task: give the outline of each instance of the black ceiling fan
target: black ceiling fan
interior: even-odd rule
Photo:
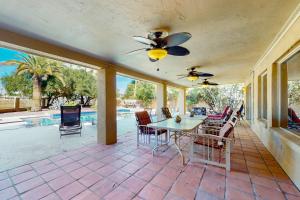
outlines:
[[[185,42],[191,38],[193,36],[189,33],[185,32],[175,33],[170,35],[169,36],[167,32],[163,31],[153,31],[155,32],[150,32],[147,37],[137,36],[133,36],[133,39],[140,43],[147,45],[148,45],[148,47],[135,50],[127,53],[128,54],[132,54],[141,51],[147,51],[148,57],[151,62],[155,62],[163,58],[168,55],[179,56],[185,56],[190,54],[189,50],[183,47],[179,46],[177,46]]]
[[[188,73],[186,74],[180,74],[176,76],[179,76],[178,80],[179,79],[186,78],[190,81],[195,81],[199,79],[200,77],[204,78],[213,77],[214,75],[210,73],[208,73],[196,71],[197,68],[200,68],[200,66],[194,66],[187,68]]]
[[[220,84],[212,82],[211,82],[206,79],[202,79],[204,80],[196,85],[199,86],[197,85],[203,86],[216,86]]]

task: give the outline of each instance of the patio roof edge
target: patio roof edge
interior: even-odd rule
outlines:
[[[186,87],[169,81],[160,79],[125,67],[119,65],[94,56],[88,55],[86,53],[77,51],[41,40],[18,33],[4,29],[0,28],[0,45],[6,47],[26,52],[27,53],[34,54],[51,58],[67,62],[84,66],[95,69],[100,68],[113,67],[117,72],[154,82],[163,83],[172,86],[180,88],[186,88]]]

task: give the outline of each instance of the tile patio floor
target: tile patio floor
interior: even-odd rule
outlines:
[[[174,147],[170,147],[167,151],[153,158],[149,149],[136,146],[135,134],[128,134],[119,137],[118,144],[110,146],[92,144],[82,148],[57,155],[49,158],[0,173],[0,200],[11,199],[33,200],[37,199],[50,200],[63,200],[67,199],[84,200],[111,199],[117,200],[128,199],[143,199],[147,200],[172,199],[178,200],[185,199],[234,199],[238,200],[257,199],[271,200],[284,199],[293,200],[300,199],[300,193],[272,156],[255,135],[245,124],[236,128],[235,133],[237,138],[232,155],[232,172],[227,172],[223,169],[196,163],[190,163],[186,166],[181,166],[179,157]]]

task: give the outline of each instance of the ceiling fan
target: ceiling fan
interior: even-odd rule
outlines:
[[[213,74],[202,72],[196,71],[197,68],[200,68],[200,66],[193,66],[189,68],[187,68],[188,73],[186,74],[180,74],[176,76],[180,76],[179,77],[178,79],[186,78],[190,81],[195,81],[199,79],[199,77],[203,77],[206,78],[214,76]]]
[[[211,82],[206,79],[202,79],[204,80],[196,85],[205,86],[216,86],[220,84],[212,82]]]
[[[190,54],[189,50],[183,47],[179,46],[177,46],[185,42],[191,38],[193,36],[189,33],[185,32],[175,33],[170,35],[165,31],[158,30],[158,31],[149,32],[147,37],[137,36],[133,36],[133,39],[140,43],[147,45],[148,45],[148,47],[135,50],[127,53],[128,54],[132,54],[141,51],[147,51],[148,57],[151,62],[155,62],[162,59],[168,55],[179,56],[185,56]]]

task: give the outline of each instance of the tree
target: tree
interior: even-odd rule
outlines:
[[[298,104],[300,103],[300,81],[298,80],[294,81],[289,81],[288,84],[288,100],[289,106],[293,105]]]
[[[11,96],[18,96],[31,97],[32,95],[32,86],[31,75],[27,73],[25,73],[21,75],[16,75],[14,74],[7,76],[1,78],[1,82],[7,94]]]
[[[179,91],[173,88],[168,88],[167,92],[167,96],[168,108],[169,106],[172,112],[176,112],[177,108],[178,99],[179,93]]]
[[[143,81],[135,81],[135,80],[128,84],[124,94],[123,99],[135,99],[140,100],[142,101],[144,106],[147,107],[149,107],[152,102],[155,98],[155,87],[153,84]]]
[[[137,99],[142,101],[144,106],[144,107],[148,108],[152,102],[155,98],[155,86],[153,84],[143,81],[139,81],[136,85],[136,97]]]
[[[11,60],[4,63],[7,65],[16,65],[17,67],[16,75],[21,75],[25,73],[27,73],[31,75],[32,83],[32,99],[33,103],[31,109],[33,111],[40,111],[41,109],[42,84],[42,81],[46,80],[50,77],[54,77],[63,82],[60,63],[53,60],[52,60],[42,57],[30,55],[25,55],[27,56],[20,56],[23,58],[20,60]]]
[[[128,84],[124,93],[124,94],[123,98],[126,99],[134,99],[135,97],[135,88],[136,90],[135,83],[137,81],[133,80],[132,82]]]
[[[188,106],[192,106],[198,104],[199,102],[203,102],[207,104],[212,111],[218,112],[223,111],[224,107],[228,105],[235,109],[243,99],[242,86],[241,84],[233,84],[231,85],[223,85],[216,87],[208,87],[194,88],[188,91],[187,100],[187,102]]]
[[[97,95],[96,90],[96,77],[90,72],[84,69],[77,69],[79,70],[74,70],[75,84],[75,93],[80,99],[80,103],[85,106],[87,106],[89,105],[91,100],[96,98]]]
[[[65,86],[59,80],[54,77],[50,77],[45,81],[42,82],[42,94],[47,97],[47,103],[46,107],[48,107],[52,105],[54,101],[58,99],[60,97],[64,97],[65,93]]]

